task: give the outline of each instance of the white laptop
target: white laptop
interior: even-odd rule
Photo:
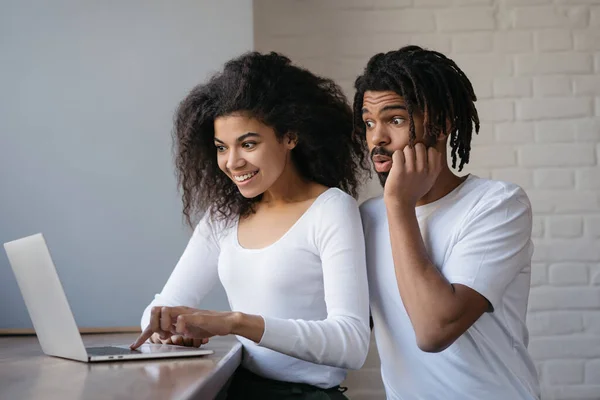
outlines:
[[[213,354],[212,350],[161,344],[144,344],[136,350],[130,350],[128,345],[122,345],[98,347],[85,347],[44,238],[42,234],[37,234],[3,244],[7,254],[42,349],[47,355],[87,362],[183,357]]]

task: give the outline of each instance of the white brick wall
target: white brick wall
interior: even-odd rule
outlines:
[[[259,51],[278,50],[310,69],[333,78],[340,83],[351,100],[353,80],[374,53],[416,44],[440,51],[454,59],[470,78],[476,90],[482,125],[480,136],[474,139],[472,160],[466,171],[483,176],[515,182],[527,190],[534,208],[533,236],[536,247],[532,269],[532,287],[528,320],[530,331],[530,349],[540,373],[544,400],[600,399],[600,167],[598,163],[600,156],[600,0],[255,0],[255,46]],[[369,357],[362,371],[351,372],[347,381],[351,399],[383,399],[376,349],[373,345]],[[380,193],[379,184],[374,180],[365,187],[361,200]]]

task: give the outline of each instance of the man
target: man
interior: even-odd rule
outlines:
[[[480,129],[475,103],[476,98],[470,81],[455,63],[440,53],[409,45],[401,49],[372,57],[362,75],[356,80],[354,105],[356,133],[366,138],[376,172],[384,189],[383,196],[366,201],[361,207],[367,247],[367,259],[374,331],[382,364],[382,376],[389,399],[437,399],[510,400],[539,398],[539,386],[535,368],[527,350],[526,312],[530,285],[532,212],[526,193],[516,185],[471,176],[459,177],[447,166],[447,143],[451,150],[452,167],[460,170],[469,160],[471,136]]]

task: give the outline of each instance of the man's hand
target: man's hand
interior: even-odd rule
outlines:
[[[196,339],[201,341],[217,335],[222,336],[232,333],[238,313],[228,312],[219,312],[195,309],[188,307],[153,307],[151,311],[151,318],[148,326],[130,347],[134,349],[138,347],[146,341],[156,335],[158,339],[162,341],[173,340],[177,341],[180,339],[173,339],[174,336],[181,336],[187,339]]]
[[[433,147],[426,148],[423,143],[418,143],[412,148],[407,146],[401,151],[395,151],[392,157],[392,167],[386,180],[384,191],[384,199],[387,204],[395,204],[414,208],[419,200],[430,191],[438,176],[441,170],[442,162],[442,154]]]

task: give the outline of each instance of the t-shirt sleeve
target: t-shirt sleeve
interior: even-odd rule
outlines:
[[[217,283],[218,279],[218,258],[220,250],[213,222],[207,212],[197,225],[183,253],[162,290],[147,307],[143,314],[141,322],[142,330],[146,327],[150,320],[150,313],[153,306],[184,306],[199,308],[201,302]]]
[[[265,331],[259,345],[281,352],[306,361],[343,368],[359,369],[364,363],[368,350],[370,332],[369,328],[368,289],[366,270],[365,247],[361,219],[356,201],[351,196],[339,194],[325,200],[316,216],[315,243],[321,258],[323,273],[323,280],[327,317],[321,321],[284,319],[265,316]]]
[[[458,234],[457,240],[448,259],[443,265],[442,272],[450,283],[461,284],[476,290],[488,300],[494,309],[498,307],[507,287],[525,268],[530,267],[533,245],[531,241],[532,215],[530,203],[524,191],[517,186],[511,185],[494,189],[482,199],[466,219]]]

